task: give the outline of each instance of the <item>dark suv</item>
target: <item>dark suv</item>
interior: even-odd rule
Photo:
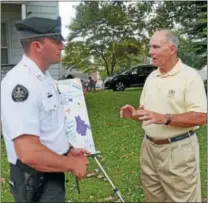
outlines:
[[[136,66],[117,75],[107,78],[106,79],[104,82],[104,88],[107,89],[112,89],[116,91],[122,91],[126,89],[124,88],[131,87],[136,87],[143,86],[145,81],[147,77],[152,71],[156,69],[156,67],[150,64],[146,64],[148,65],[140,65]]]

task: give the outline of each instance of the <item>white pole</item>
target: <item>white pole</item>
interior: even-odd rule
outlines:
[[[22,20],[26,18],[26,7],[25,3],[22,3],[21,6],[21,14]]]
[[[114,190],[114,191],[117,195],[121,201],[121,202],[125,202],[121,195],[119,190],[117,190],[119,189],[115,187],[115,186],[109,177],[100,163],[96,157],[97,156],[92,156],[92,157],[96,162],[100,168],[107,179],[112,186]]]

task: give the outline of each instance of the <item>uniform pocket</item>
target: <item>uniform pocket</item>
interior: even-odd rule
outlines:
[[[10,190],[15,199],[16,202],[23,202],[25,198],[24,193],[25,193],[24,190],[24,180],[25,180],[24,176],[24,172],[21,171],[18,167],[14,166],[12,166],[10,170],[10,177],[9,182]]]
[[[10,192],[11,192],[14,197],[17,193],[15,182],[11,179],[9,180],[9,184]]]
[[[43,104],[44,109],[46,112],[55,111],[57,109],[58,105],[58,103],[56,99],[52,98],[48,98],[44,100],[43,100],[42,104]]]
[[[42,130],[47,131],[45,130],[50,130],[55,129],[58,125],[58,109],[60,104],[56,98],[48,98],[42,101],[42,113],[41,111],[42,119],[41,118],[42,126]]]

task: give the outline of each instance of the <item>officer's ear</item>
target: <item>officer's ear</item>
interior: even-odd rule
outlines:
[[[33,40],[31,43],[31,47],[30,45],[31,49],[32,49],[36,51],[37,52],[41,53],[43,50],[44,39],[36,39],[38,40]]]
[[[31,43],[31,49],[36,51],[37,52],[42,52],[43,48],[42,44],[40,42],[36,41],[35,41]]]

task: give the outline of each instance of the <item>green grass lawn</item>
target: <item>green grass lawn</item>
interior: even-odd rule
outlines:
[[[86,94],[86,101],[96,149],[101,151],[101,156],[98,157],[102,165],[114,184],[116,185],[121,192],[122,196],[126,202],[140,202],[145,201],[141,183],[140,174],[139,160],[138,158],[140,150],[141,142],[143,138],[143,131],[140,124],[134,121],[119,119],[119,110],[121,106],[128,103],[138,107],[141,90],[137,89],[130,89],[123,92],[103,91]],[[80,184],[81,194],[77,194],[74,177],[69,174],[67,176],[69,179],[66,190],[67,197],[67,201],[78,202],[105,202],[109,201],[114,202],[118,200],[109,182],[104,179],[101,172],[97,171],[98,167],[94,160],[90,159],[89,177],[81,181]],[[207,184],[207,169],[206,165],[207,157],[206,149],[207,145],[206,134],[206,127],[202,127],[198,132],[198,134],[200,145],[202,193],[203,197],[207,196],[206,192]],[[3,182],[1,192],[2,202],[9,202],[13,201],[8,189],[8,164],[6,158],[5,148],[2,141],[2,157],[1,161]]]

